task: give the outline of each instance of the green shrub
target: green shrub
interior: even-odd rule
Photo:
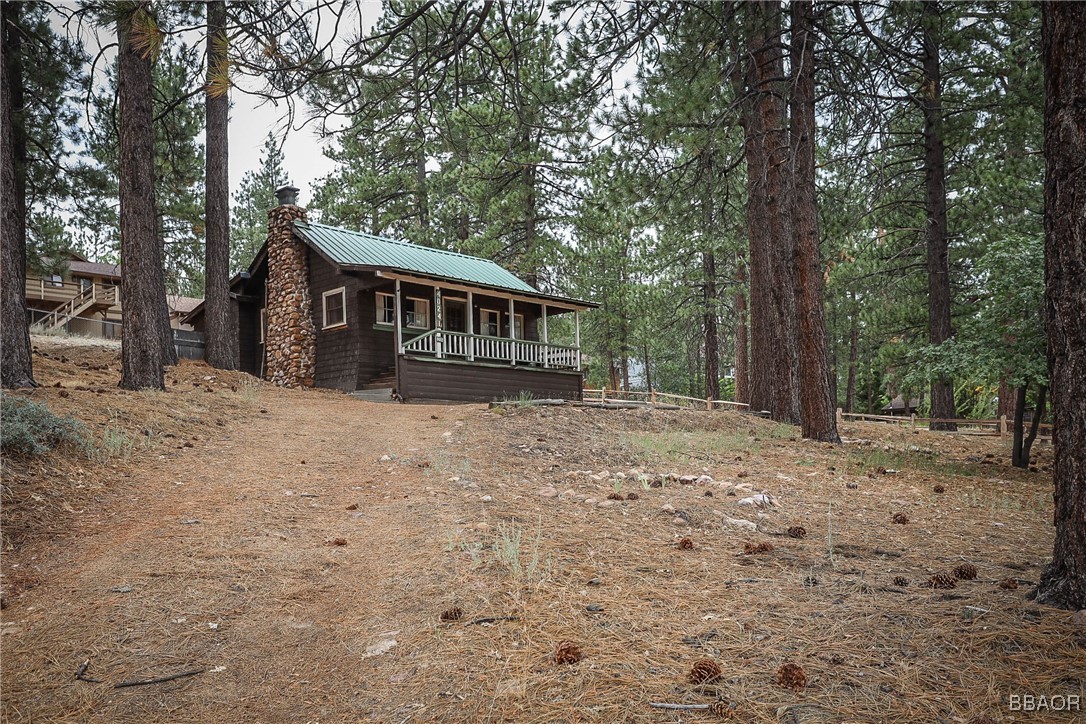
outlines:
[[[89,436],[86,426],[81,422],[70,417],[60,417],[51,412],[46,406],[27,400],[0,394],[0,449],[6,455],[34,456],[43,454],[60,446],[69,445],[82,449]]]

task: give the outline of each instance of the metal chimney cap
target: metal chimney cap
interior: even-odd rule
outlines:
[[[288,184],[280,187],[276,190],[275,195],[281,206],[286,205],[297,205],[297,197],[300,190],[296,187]]]

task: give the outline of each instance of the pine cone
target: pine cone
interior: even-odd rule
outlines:
[[[899,512],[894,514],[892,518],[892,522],[896,524],[901,524],[903,525],[909,523],[909,519],[907,515],[903,513]]]
[[[629,501],[635,501],[639,499],[639,495],[635,492],[631,492],[626,495],[626,500]]]
[[[952,589],[956,587],[956,583],[957,581],[953,575],[945,572],[940,572],[928,579],[928,585],[933,588],[938,589]]]
[[[936,484],[933,489],[935,493],[941,494],[945,492],[945,486],[941,484]]]
[[[788,528],[787,532],[790,537],[798,539],[804,538],[808,534],[805,528],[801,526],[792,526]]]
[[[970,563],[963,563],[953,569],[952,573],[958,580],[973,580],[977,578],[978,572],[976,567]]]
[[[711,659],[701,659],[694,664],[689,674],[689,682],[696,684],[708,684],[719,680],[722,676],[722,669],[716,662]]]
[[[649,482],[650,488],[663,488],[663,483],[660,479],[655,479]]]
[[[457,621],[463,618],[464,612],[460,607],[452,607],[442,612],[439,619],[443,622],[448,622]]]
[[[777,683],[781,686],[792,690],[798,692],[806,687],[806,675],[802,668],[796,664],[789,662],[778,668],[777,675]]]
[[[737,716],[738,710],[737,706],[725,700],[721,699],[710,704],[708,710],[710,714],[722,719],[728,719]]]
[[[610,500],[621,501],[625,500],[624,496],[619,493],[613,492],[607,495],[607,499]]]
[[[893,584],[898,587],[908,587],[909,583],[908,579],[902,576],[898,576],[893,579]]]
[[[1016,590],[1018,587],[1018,583],[1016,579],[1012,578],[1003,579],[998,585],[1000,589],[1007,590]]]
[[[693,541],[688,537],[683,537],[678,541],[677,546],[680,550],[693,550],[694,546]]]
[[[744,554],[750,555],[753,554],[757,554],[772,551],[774,548],[772,544],[765,542],[756,544],[748,542],[744,546]]]
[[[577,644],[571,641],[567,640],[559,643],[555,652],[554,659],[557,664],[572,664],[577,662],[584,658],[583,653]]]

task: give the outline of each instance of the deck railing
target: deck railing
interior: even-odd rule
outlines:
[[[578,369],[579,357],[578,348],[528,340],[486,336],[441,330],[431,330],[402,343],[403,353],[432,355],[438,358],[452,358],[479,361],[529,365],[560,369]]]

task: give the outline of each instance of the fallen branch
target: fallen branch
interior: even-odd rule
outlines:
[[[475,619],[469,622],[465,625],[471,625],[489,623],[504,621],[516,621],[520,620],[519,616],[499,616],[497,617],[486,617]]]
[[[708,710],[711,705],[709,704],[684,704],[660,702],[650,702],[650,707],[654,708],[670,710]]]
[[[89,683],[102,683],[101,680],[85,676],[85,673],[89,666],[89,659],[86,659],[78,668],[75,677],[76,680],[83,681]]]
[[[197,669],[167,676],[150,679],[142,680],[123,681],[114,685],[114,688],[122,688],[147,685],[162,683],[199,674],[204,673],[205,669]]]

